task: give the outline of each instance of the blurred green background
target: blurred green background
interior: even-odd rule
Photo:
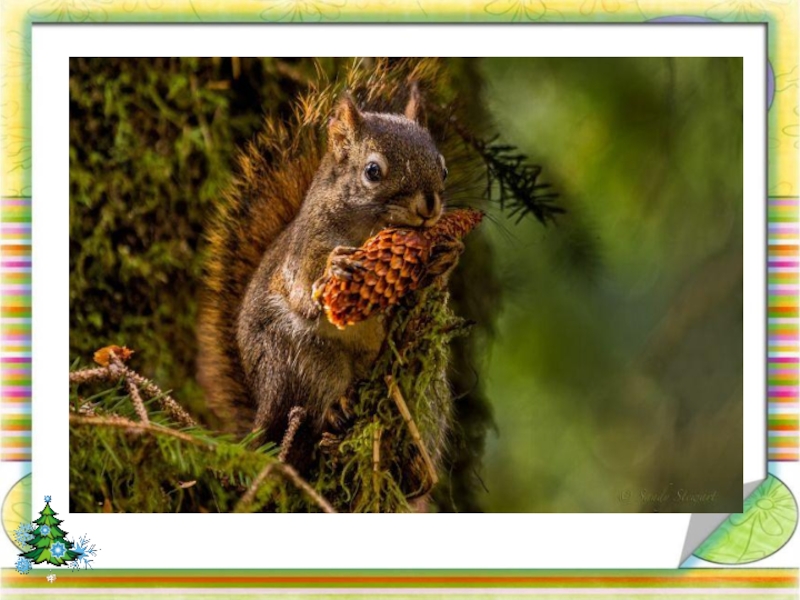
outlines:
[[[741,510],[742,452],[742,62],[737,59],[673,58],[623,58],[615,59],[494,59],[482,61],[488,105],[504,138],[521,147],[545,166],[547,177],[556,184],[569,211],[557,227],[546,230],[527,220],[516,227],[503,222],[492,230],[505,305],[485,373],[486,391],[494,409],[496,431],[489,435],[485,460],[485,508],[490,511],[640,511],[735,512]]]
[[[470,294],[494,294],[495,283],[469,280],[469,264],[479,252],[489,261],[502,294],[485,302],[498,321],[482,323],[475,371],[494,415],[481,466],[466,458],[459,468],[481,484],[473,500],[452,503],[462,510],[555,512],[632,511],[731,512],[741,510],[742,450],[742,64],[740,58],[510,59],[451,60],[455,80],[477,120],[489,113],[502,140],[516,145],[544,168],[543,179],[554,184],[568,213],[546,229],[530,217],[517,224],[492,205],[482,236],[468,243],[465,281],[476,283]],[[203,226],[233,167],[237,148],[257,132],[265,111],[285,111],[317,70],[309,59],[72,59],[70,65],[71,282],[70,289],[70,358],[87,364],[94,349],[115,342],[138,350],[131,366],[168,388],[203,421],[215,427],[194,378],[194,324],[204,255]],[[458,452],[480,454],[482,431],[488,417],[479,392],[463,415],[469,448]],[[321,59],[321,70],[333,77],[346,59]]]

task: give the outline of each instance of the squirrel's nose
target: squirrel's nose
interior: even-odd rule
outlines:
[[[438,217],[442,211],[442,203],[439,194],[432,192],[426,192],[417,204],[417,213],[426,220],[431,218]]]

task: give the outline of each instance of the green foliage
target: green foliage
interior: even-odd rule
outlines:
[[[387,344],[373,367],[370,377],[358,386],[352,406],[353,422],[331,458],[324,454],[321,462],[318,489],[329,497],[335,497],[341,509],[356,512],[406,512],[411,509],[406,496],[417,496],[425,492],[430,483],[418,450],[398,407],[390,396],[385,377],[390,376],[402,394],[427,450],[438,457],[446,442],[444,437],[451,420],[453,400],[445,375],[447,367],[449,342],[455,337],[467,333],[467,323],[453,314],[447,292],[431,288],[414,300],[411,306],[400,308],[391,320]],[[379,442],[379,461],[375,464],[376,429]]]
[[[275,460],[276,450],[272,443],[254,449],[255,432],[240,440],[199,427],[179,429],[163,412],[154,409],[155,398],[145,402],[152,428],[146,431],[112,425],[116,416],[137,422],[137,416],[121,382],[106,389],[100,384],[71,385],[70,474],[71,512],[231,512],[257,474]],[[274,494],[279,501],[286,493],[276,489],[286,485],[281,479],[268,479],[260,493],[264,495]]]
[[[209,418],[194,380],[196,299],[201,285],[203,228],[210,210],[229,180],[238,145],[245,143],[257,131],[264,111],[280,111],[296,87],[296,77],[314,72],[311,62],[294,64],[272,59],[120,58],[73,58],[70,63],[70,359],[89,356],[97,348],[114,342],[138,350],[134,366],[144,374],[181,393],[193,412]]]
[[[257,431],[239,440],[198,427],[180,428],[156,407],[158,397],[145,401],[150,424],[141,423],[122,382],[113,385],[87,384],[71,385],[70,476],[71,511],[76,512],[230,512],[238,508],[249,488],[256,482],[252,500],[246,503],[247,510],[294,512],[320,509],[297,485],[276,472],[258,484],[258,475],[276,462],[277,450],[272,442],[254,449]],[[448,362],[449,340],[468,331],[466,323],[452,314],[445,290],[433,289],[420,294],[417,302],[397,310],[389,327],[389,341],[378,358],[369,379],[360,384],[352,401],[352,422],[330,455],[321,452],[320,463],[308,482],[339,511],[410,511],[407,496],[426,492],[430,483],[403,417],[388,393],[385,377],[390,374],[400,388],[427,449],[439,458],[445,443],[443,436],[452,411],[452,398],[445,374]],[[375,469],[373,435],[380,428],[380,458]]]
[[[495,269],[502,279],[505,309],[497,322],[498,334],[484,376],[495,412],[498,435],[490,435],[485,456],[486,510],[501,512],[650,512],[741,512],[742,354],[742,234],[743,228],[742,61],[738,58],[664,58],[584,58],[486,59],[480,63],[487,84],[486,101],[504,138],[547,167],[547,179],[555,184],[568,213],[546,231],[528,219],[512,229],[484,228],[496,253]],[[699,504],[681,501],[681,489],[689,496],[706,493],[715,500]]]
[[[130,366],[174,392],[184,406],[212,430],[220,425],[206,407],[195,379],[197,299],[202,288],[202,267],[206,261],[203,235],[207,220],[234,170],[237,151],[259,131],[264,114],[287,115],[297,97],[325,80],[336,81],[352,59],[328,58],[315,59],[73,58],[70,63],[70,360],[88,358],[96,348],[110,344],[126,345],[136,350]],[[490,336],[499,290],[492,267],[492,253],[482,232],[475,232],[470,243],[480,251],[468,250],[452,279],[453,303],[458,313],[475,323],[475,342],[464,338],[453,341],[451,383],[459,399],[453,420],[452,450],[445,458],[446,479],[435,490],[441,510],[480,510],[474,495],[485,433],[491,419],[489,404],[474,376],[482,345]],[[450,59],[445,64],[452,77],[452,89],[438,90],[461,107],[470,127],[484,127],[488,121],[479,92],[481,77],[473,60]],[[117,430],[103,430],[105,446],[130,443],[132,438]],[[197,492],[172,491],[168,504],[153,500],[163,510],[178,510],[176,500]],[[463,202],[457,183],[472,173],[450,173],[451,197]],[[490,297],[468,284],[469,278],[482,281],[482,289],[495,289]],[[175,481],[141,480],[143,484],[162,484],[171,491]],[[95,510],[96,497],[86,498],[79,505]],[[75,451],[85,458],[90,448],[105,447],[100,442]],[[459,153],[457,148],[442,148],[448,157]],[[135,510],[147,510],[148,502],[142,498]],[[463,88],[473,90],[467,95],[456,93]]]

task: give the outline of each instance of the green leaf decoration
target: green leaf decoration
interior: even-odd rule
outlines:
[[[778,479],[771,475],[748,497],[743,506],[743,512],[730,515],[720,527],[694,552],[695,556],[710,562],[725,564],[743,564],[761,560],[775,553],[786,544],[793,534],[797,526],[798,510],[796,501],[789,489]]]

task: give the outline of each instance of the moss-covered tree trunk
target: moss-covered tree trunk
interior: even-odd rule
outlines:
[[[194,415],[212,431],[219,425],[207,409],[195,378],[195,321],[204,260],[203,231],[212,207],[229,181],[237,149],[258,131],[264,113],[287,114],[292,101],[321,78],[335,79],[348,59],[165,59],[83,58],[70,60],[70,173],[71,195],[70,244],[70,353],[73,364],[84,363],[98,347],[111,343],[124,344],[136,350],[131,366],[172,391]],[[443,458],[442,480],[435,490],[437,510],[479,511],[479,469],[484,437],[491,420],[489,405],[481,390],[479,349],[492,334],[492,324],[499,296],[489,246],[479,231],[471,238],[468,249],[452,279],[452,304],[456,314],[475,323],[471,335],[453,342],[449,375],[454,397],[450,449]],[[445,62],[454,95],[475,131],[486,130],[487,120],[480,93],[480,78],[476,61],[457,59]],[[145,504],[127,506],[127,510],[208,510],[209,497],[192,499],[192,488],[178,488],[166,473],[159,481],[145,482],[162,491]],[[123,453],[134,465],[151,460],[153,441],[121,432],[112,432],[114,444],[131,446]],[[99,510],[114,492],[105,479],[78,493],[74,510]],[[71,464],[92,459],[84,446],[86,429],[73,431]],[[466,188],[453,191],[454,200],[481,205],[481,197],[470,197]],[[102,468],[84,473],[106,473]]]

